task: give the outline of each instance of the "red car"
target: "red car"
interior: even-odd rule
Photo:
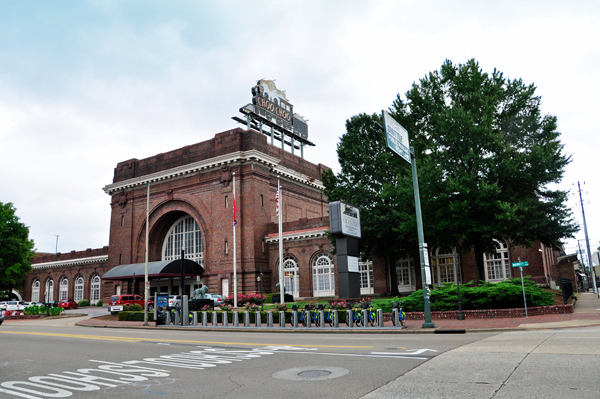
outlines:
[[[121,307],[126,305],[139,304],[143,309],[144,305],[144,299],[139,295],[112,295],[109,301],[108,308],[108,312],[113,312],[112,307],[115,306]],[[148,311],[152,311],[154,308],[152,300],[148,300]]]
[[[63,300],[58,303],[58,307],[61,307],[65,309],[77,309],[78,306],[76,302],[72,299],[67,299]]]

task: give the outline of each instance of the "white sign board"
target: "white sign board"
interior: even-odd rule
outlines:
[[[410,155],[408,133],[406,130],[385,111],[382,111],[386,139],[386,143],[389,148],[408,162],[411,163]]]
[[[429,266],[426,266],[425,269],[426,284],[428,285],[432,285],[431,272],[431,270]]]
[[[349,256],[347,257],[348,265],[348,272],[354,272],[358,273],[359,271],[359,258],[357,257]]]
[[[600,255],[598,251],[597,251],[592,254],[592,263],[595,265],[600,265]]]
[[[123,311],[123,306],[121,305],[117,306],[112,306],[110,310],[112,312],[118,312]]]
[[[360,213],[358,208],[340,201],[329,203],[330,225],[330,231],[334,236],[341,235],[349,236],[357,238],[361,238]]]

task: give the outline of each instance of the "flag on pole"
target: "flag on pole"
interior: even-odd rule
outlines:
[[[279,207],[279,188],[278,186],[276,193],[276,216],[279,217],[280,208]]]
[[[233,225],[236,226],[237,224],[237,208],[235,199],[235,195],[233,195]]]

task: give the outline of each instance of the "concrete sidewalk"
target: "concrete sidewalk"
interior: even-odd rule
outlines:
[[[597,294],[589,293],[580,293],[577,301],[574,306],[574,313],[566,314],[553,314],[537,316],[510,318],[475,319],[457,320],[434,320],[435,328],[422,328],[423,320],[408,320],[405,329],[392,328],[391,322],[386,322],[385,328],[359,327],[349,328],[345,326],[336,329],[311,327],[313,328],[292,328],[242,327],[238,328],[228,327],[198,327],[160,326],[163,328],[203,330],[234,331],[290,332],[353,333],[430,333],[461,332],[460,330],[467,332],[481,332],[515,330],[549,329],[600,325],[600,299]],[[156,328],[153,321],[149,326],[144,327],[142,322],[124,322],[104,320],[97,318],[90,318],[76,322],[78,325],[92,327],[125,328]]]

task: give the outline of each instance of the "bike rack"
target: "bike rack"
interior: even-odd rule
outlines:
[[[273,313],[272,311],[268,311],[267,314],[267,327],[273,327]]]
[[[279,327],[284,327],[286,326],[285,311],[280,311],[279,314]]]
[[[339,310],[335,309],[333,311],[334,322],[333,320],[333,327],[335,328],[339,328],[339,318],[338,311]]]
[[[202,326],[205,327],[208,325],[208,313],[205,311],[203,311],[202,314]]]
[[[249,311],[245,311],[244,314],[244,327],[249,327],[250,325],[250,315]]]
[[[238,311],[234,311],[232,316],[233,326],[234,327],[239,327],[239,315]]]
[[[217,313],[218,312],[212,312],[212,326],[218,326]]]
[[[383,312],[383,310],[381,309],[377,309],[377,313],[376,311],[377,317],[377,323],[378,327],[384,327]]]
[[[257,327],[261,327],[261,318],[262,316],[260,311],[256,311],[255,314],[255,326]]]
[[[193,326],[198,326],[198,313],[199,312],[195,311],[193,313]]]

